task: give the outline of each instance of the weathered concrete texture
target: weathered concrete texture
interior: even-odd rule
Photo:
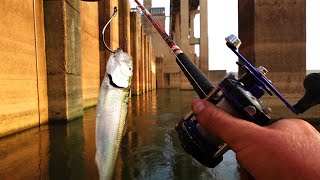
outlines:
[[[131,93],[135,95],[138,95],[142,93],[141,89],[140,88],[140,81],[139,83],[140,74],[139,74],[141,58],[141,50],[139,45],[141,40],[141,19],[139,15],[137,13],[133,12],[131,14],[130,12],[131,19],[130,17],[131,32],[131,36],[130,34],[131,40],[131,53],[133,60],[133,73],[131,89]]]
[[[43,124],[48,122],[48,105],[47,84],[47,77],[46,64],[45,43],[44,21],[43,1],[34,1],[35,3],[35,7],[34,11],[35,15],[35,35],[36,43],[37,65],[38,89],[38,94],[39,100],[38,98],[39,106],[39,118],[40,124]]]
[[[139,75],[140,81],[139,79],[140,84],[140,88],[142,91],[144,93],[146,89],[145,84],[145,78],[146,80],[145,73],[145,34],[143,28],[141,28],[141,39],[140,43],[141,49],[141,63],[139,69]]]
[[[267,77],[272,81],[274,86],[288,99],[291,104],[295,104],[302,96],[304,92],[303,85],[303,80],[306,74],[306,0],[289,0],[269,1],[257,0],[259,1],[247,0],[244,1],[239,1],[239,36],[243,42],[243,44],[240,50],[256,67],[263,66],[269,70]],[[269,98],[267,94],[263,100],[267,106],[271,106],[272,112],[271,117],[275,119],[293,117],[293,113],[275,96]],[[308,119],[319,118],[319,106],[302,115],[296,116],[297,117]]]
[[[180,3],[180,44],[179,44],[183,52],[189,57],[190,57],[190,48],[189,31],[190,27],[189,22],[190,17],[189,16],[189,3]],[[192,87],[190,83],[182,71],[181,72],[181,89],[192,89]]]
[[[149,48],[150,48],[149,43],[149,36],[147,35],[146,34],[144,40],[145,54],[145,65],[144,69],[145,77],[145,91],[148,92],[149,90],[149,83],[150,69],[149,65],[150,63]]]
[[[115,50],[116,49],[120,47],[119,44],[119,38],[120,34],[119,25],[119,15],[117,15],[111,22],[108,28],[109,28],[110,44],[110,48]],[[118,0],[110,0],[109,5],[109,10],[110,16],[107,16],[107,17],[109,20],[114,11],[114,7],[119,7],[119,5]]]
[[[151,55],[153,56],[157,59],[156,63],[157,63],[156,67],[157,81],[157,88],[167,88],[171,86],[170,83],[170,73],[175,73],[180,72],[180,67],[176,64],[175,57],[171,52],[170,48],[168,46],[162,38],[155,29],[152,29],[151,32],[152,41],[152,45],[154,49],[154,53]],[[153,13],[153,15],[157,22],[163,27],[165,27],[165,13]],[[179,85],[181,83],[180,78],[176,81],[179,81]],[[165,77],[165,73],[167,77],[166,79]],[[157,8],[152,8],[155,9],[159,9]],[[176,80],[171,80],[174,81]]]
[[[68,3],[65,1],[44,1],[45,19],[46,45],[47,62],[48,84],[49,112],[49,120],[52,122],[65,122],[79,117],[83,115],[82,100],[82,76],[81,49],[81,34],[80,23],[79,2]]]
[[[119,41],[119,47],[129,54],[131,54],[131,44],[130,21],[130,5],[128,1],[119,1],[119,34],[120,32]]]
[[[35,3],[31,0],[22,1],[16,0],[6,0],[1,2],[0,21],[1,26],[0,31],[0,90],[0,97],[1,101],[0,110],[0,136],[6,135],[29,128],[37,126],[47,120],[45,118],[47,113],[46,94],[45,87],[43,86],[46,82],[43,66],[45,59],[43,51],[43,45],[41,41],[43,37],[39,29],[42,25],[41,18],[41,9],[34,9],[34,7],[41,8],[41,5]],[[39,99],[44,101],[39,103]],[[35,23],[36,19],[40,22]]]
[[[262,65],[269,70],[268,76],[274,83],[277,88],[283,92],[292,93],[301,92],[302,88],[301,83],[306,73],[306,9],[305,0],[301,0],[259,1],[253,1],[239,1],[239,14],[242,18],[239,26],[240,38],[245,37],[242,49],[247,49],[246,54],[249,54],[249,57],[256,57],[251,61],[257,66]],[[255,52],[247,52],[250,50]]]
[[[98,2],[86,2],[82,1],[80,5],[81,13],[81,26],[82,48],[81,52],[82,56],[82,85],[83,103],[83,107],[86,108],[91,107],[96,105],[98,100],[100,84],[100,67],[99,69],[100,64],[99,57],[99,33]]]
[[[200,50],[199,69],[206,75],[208,75],[209,68],[208,64],[209,60],[208,41],[208,6],[207,0],[200,0]],[[194,26],[190,27],[193,28],[193,27]]]
[[[226,70],[212,70],[210,71],[209,71],[208,75],[209,79],[215,86],[220,82],[223,80],[227,73]]]

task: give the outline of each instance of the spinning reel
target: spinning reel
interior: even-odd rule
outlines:
[[[231,74],[224,78],[204,99],[211,102],[234,116],[247,120],[262,126],[267,125],[270,121],[268,114],[272,113],[270,108],[264,105],[260,99],[265,93],[265,92],[271,95],[275,94],[279,99],[283,101],[290,110],[296,114],[301,113],[308,109],[312,106],[320,103],[320,98],[313,89],[313,95],[307,95],[294,106],[293,106],[275,89],[266,75],[268,71],[263,67],[256,68],[237,51],[241,44],[240,39],[233,35],[231,35],[226,38],[227,43],[226,44],[239,58],[243,64],[237,63],[247,73],[237,80],[234,75]],[[175,128],[178,134],[182,146],[187,153],[191,155],[199,162],[208,167],[212,168],[218,165],[223,159],[223,154],[229,150],[228,145],[214,135],[207,135],[197,121],[193,113],[190,112],[177,124]],[[312,77],[307,77],[304,84],[308,92],[309,87],[306,87],[316,81],[318,84],[316,88],[317,93],[319,93],[320,80],[320,74],[313,74]]]

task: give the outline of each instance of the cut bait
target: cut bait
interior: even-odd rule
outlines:
[[[101,86],[100,93],[97,106],[96,119],[96,162],[101,180],[112,179],[120,146],[121,141],[124,134],[128,107],[128,103],[130,92],[130,88],[133,71],[132,70],[132,57],[120,49],[118,49],[115,53],[111,55],[107,63],[107,70]]]

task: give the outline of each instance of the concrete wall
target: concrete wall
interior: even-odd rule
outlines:
[[[5,0],[1,2],[0,21],[1,26],[0,31],[0,97],[1,101],[0,110],[0,137],[18,131],[36,126],[47,122],[48,118],[48,109],[46,69],[43,23],[43,14],[42,1],[24,0],[26,1],[14,0]]]
[[[81,52],[82,56],[82,85],[83,107],[86,108],[96,105],[100,87],[100,68],[99,45],[99,19],[98,6],[98,2],[89,2],[81,1],[80,7],[81,15],[81,26],[82,48]]]
[[[131,24],[129,9],[129,1],[106,0],[97,2],[82,2],[78,0],[49,0],[41,1],[27,0],[23,1],[13,0],[4,0],[1,5],[0,18],[1,27],[0,32],[0,98],[2,102],[0,106],[0,137],[50,122],[55,123],[66,123],[83,115],[83,109],[96,105],[101,81],[105,74],[106,64],[110,54],[102,44],[101,35],[102,28],[112,15],[114,6],[118,7],[119,13],[106,30],[106,41],[112,49],[121,48],[133,56],[136,68],[134,73],[135,81],[131,87],[136,87],[135,94],[141,94],[154,89],[156,80],[155,70],[152,69],[155,59],[151,42],[150,35],[146,34],[141,24],[141,16],[134,14],[137,23]]]
[[[52,1],[46,0],[44,3],[44,8],[46,44],[47,69],[48,73],[47,75],[48,79],[48,95],[49,117],[50,122],[64,122],[72,120],[82,116],[83,112],[82,89],[82,76],[81,41],[80,8],[80,0],[60,1]]]

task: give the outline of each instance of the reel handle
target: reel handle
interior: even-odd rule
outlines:
[[[303,83],[305,90],[306,90],[304,95],[294,106],[294,107],[298,112],[299,113],[303,113],[312,107],[316,105],[320,104],[320,73],[313,73],[306,76]]]

